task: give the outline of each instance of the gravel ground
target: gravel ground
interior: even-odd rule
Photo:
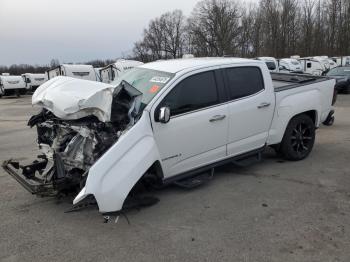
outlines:
[[[245,168],[240,168],[230,165],[217,169],[214,180],[194,190],[184,190],[174,187],[165,188],[155,193],[160,200],[157,205],[137,211],[127,212],[130,226],[124,217],[120,217],[117,223],[103,223],[103,219],[96,209],[89,209],[74,213],[64,213],[71,205],[68,198],[61,200],[35,197],[27,192],[1,169],[0,176],[0,261],[257,261],[261,262],[284,261],[350,261],[350,96],[342,95],[338,98],[335,124],[331,127],[322,126],[317,132],[317,139],[313,152],[306,160],[298,162],[283,162],[271,150],[264,153],[264,161]],[[37,152],[35,131],[26,126],[26,122],[32,113],[38,110],[31,108],[29,95],[19,98],[0,98],[0,162],[12,158],[27,160],[35,157]]]

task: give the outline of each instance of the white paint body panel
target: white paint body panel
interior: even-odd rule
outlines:
[[[335,80],[331,79],[330,80],[321,82],[308,84],[300,87],[279,92],[276,92],[276,107],[273,118],[271,127],[269,133],[267,144],[271,145],[280,143],[283,137],[286,128],[291,118],[296,115],[308,111],[315,110],[317,114],[315,123],[318,128],[322,122],[325,121],[329,113],[332,109],[332,102]]]
[[[275,107],[275,96],[270,74],[266,67],[261,65],[245,64],[248,66],[259,66],[263,75],[265,89],[257,94],[237,100],[231,101],[228,103],[229,111],[228,118],[229,116],[229,132],[227,144],[227,149],[228,155],[233,156],[241,154],[259,148],[263,147],[266,143]],[[258,107],[264,103],[270,104],[267,107],[259,109]]]
[[[85,187],[76,198],[73,203],[77,203],[90,194],[94,195],[98,204],[100,212],[108,212],[117,211],[121,209],[125,199],[132,188],[153,163],[160,160],[157,145],[154,140],[152,129],[148,112],[144,111],[141,118],[132,128],[119,138],[117,142],[90,168]]]

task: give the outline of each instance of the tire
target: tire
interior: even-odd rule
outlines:
[[[287,127],[283,138],[280,147],[280,151],[285,159],[293,161],[297,161],[301,160],[305,158],[309,155],[312,150],[315,140],[315,125],[311,118],[308,115],[302,114],[291,119]]]

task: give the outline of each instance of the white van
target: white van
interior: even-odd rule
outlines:
[[[26,84],[27,89],[31,91],[35,91],[41,84],[45,83],[48,79],[46,74],[42,74],[24,73],[26,74],[22,74],[22,76]]]
[[[279,71],[278,64],[277,60],[273,57],[258,57],[255,59],[262,61],[264,61],[268,68],[270,72],[277,72]]]
[[[101,82],[108,83],[110,83],[116,79],[120,74],[133,68],[142,65],[143,63],[138,61],[132,60],[127,60],[121,59],[119,60],[118,60],[114,63],[107,66],[101,69],[100,72]]]
[[[92,65],[87,65],[67,64],[62,64],[58,66],[47,71],[46,72],[48,79],[51,79],[57,76],[66,76],[81,79],[94,81],[98,81],[98,78]]]
[[[27,91],[26,85],[22,76],[8,76],[0,75],[0,97],[10,95],[17,95],[18,97],[22,94],[25,94]]]
[[[279,60],[279,72],[286,73],[302,73],[303,71],[302,65],[301,64],[297,59],[291,58],[284,58]]]

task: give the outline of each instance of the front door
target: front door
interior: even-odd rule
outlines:
[[[217,75],[213,70],[192,75],[186,78],[174,87],[157,107],[155,114],[160,107],[165,106],[170,107],[171,113],[171,118],[169,122],[165,124],[157,122],[154,123],[154,134],[162,160],[162,165],[165,179],[175,175],[209,164],[226,157],[226,149],[228,125],[228,105],[220,103],[220,97],[217,82]]]

